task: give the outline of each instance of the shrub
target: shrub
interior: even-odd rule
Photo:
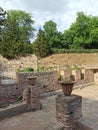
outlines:
[[[32,68],[26,68],[22,69],[16,71],[18,72],[34,72],[34,69]]]

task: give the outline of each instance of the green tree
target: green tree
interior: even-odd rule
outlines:
[[[0,6],[0,53],[1,51],[1,34],[3,27],[3,23],[5,19],[5,15],[6,13]]]
[[[68,49],[72,48],[73,43],[73,39],[75,35],[74,31],[70,29],[68,30],[66,30],[63,35],[64,37],[64,48]]]
[[[92,17],[92,19],[90,21],[91,28],[90,31],[90,37],[91,41],[90,48],[95,48],[93,49],[97,48],[98,50],[98,17]]]
[[[33,44],[33,49],[34,53],[38,56],[43,57],[47,56],[49,53],[48,49],[49,51],[49,49],[44,36],[44,31],[40,28],[38,32],[37,37]]]
[[[97,28],[98,29],[96,26],[98,25],[98,17],[94,17],[90,15],[87,15],[82,12],[78,12],[77,15],[76,21],[71,25],[69,29],[64,32],[64,36],[65,44],[68,48],[73,48],[77,49],[82,48],[88,48],[88,49],[92,48],[96,48],[96,47],[98,48],[97,42],[98,40],[97,34],[98,34]]]
[[[46,41],[49,47],[49,48],[51,52],[51,48],[54,47],[55,47],[55,43],[56,43],[58,39],[57,38],[58,30],[57,32],[57,27],[56,23],[51,20],[49,21],[47,21],[44,25],[43,27],[44,29]]]
[[[6,13],[0,6],[0,37],[1,35],[1,34],[3,23],[5,19],[5,15]]]
[[[31,49],[30,38],[34,37],[33,36],[33,33],[34,29],[32,25],[33,25],[34,21],[31,19],[31,15],[29,13],[19,10],[11,10],[7,12],[7,17],[4,23],[4,27],[2,33],[2,40],[1,47],[2,49],[1,54],[6,57],[9,58],[13,58],[15,57],[24,55],[31,52],[32,51]]]

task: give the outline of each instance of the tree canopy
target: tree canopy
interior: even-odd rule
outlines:
[[[3,27],[3,23],[5,19],[5,15],[6,13],[0,6],[0,42],[1,40],[1,32]]]
[[[34,52],[35,53],[39,56],[44,57],[48,55],[52,54],[52,50],[61,49],[98,49],[98,16],[95,16],[87,15],[83,12],[77,12],[77,16],[75,22],[70,25],[69,29],[68,29],[63,32],[59,32],[57,29],[57,25],[54,21],[50,20],[45,22],[41,30],[41,28],[40,27],[35,40],[32,45],[30,42],[30,39],[32,39],[34,35],[34,26],[33,28],[34,22],[30,14],[24,11],[18,10],[10,10],[6,12],[1,8],[0,9],[0,53],[4,56],[8,58],[13,58],[18,56],[22,56],[28,53],[30,53]]]
[[[78,12],[77,15],[76,21],[72,24],[68,30],[65,30],[64,34],[65,42],[68,47],[68,48],[72,48],[79,49],[83,48],[87,49],[85,48],[91,49],[98,48],[98,26],[97,28],[98,24],[98,17],[93,16],[89,15],[86,15],[82,12]]]
[[[53,49],[98,49],[98,18],[97,16],[93,16],[84,14],[84,12],[77,12],[77,16],[75,22],[71,24],[70,28],[64,31],[64,33],[58,31],[57,28],[57,24],[51,20],[50,20],[46,22],[45,23],[43,27],[43,35],[45,43],[46,46],[47,44],[47,54],[51,54]],[[38,44],[40,47],[44,45],[42,43],[41,40]],[[38,31],[37,40],[34,41],[37,42],[38,42],[39,37],[39,33]]]
[[[28,13],[23,11],[17,10],[10,10],[8,11],[7,12],[7,16],[5,21],[4,22],[4,27],[2,31],[2,35],[1,48],[2,48],[1,50],[1,54],[6,57],[9,58],[13,58],[19,56],[27,54],[25,53],[30,53],[32,48],[31,47],[30,42],[30,38],[34,37],[33,36],[33,33],[34,29],[32,25],[33,25],[34,21],[31,19],[31,15]]]
[[[43,57],[47,56],[49,53],[49,48],[46,41],[44,34],[44,31],[40,28],[37,34],[37,37],[34,43],[33,44],[33,49],[34,53],[38,56]]]

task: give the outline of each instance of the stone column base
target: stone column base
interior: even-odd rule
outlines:
[[[38,110],[42,109],[41,108],[40,95],[39,88],[36,86],[29,86],[24,90],[23,95],[23,101],[27,104],[28,108],[28,110],[34,110],[32,111]]]
[[[56,99],[56,115],[57,121],[62,122],[64,125],[64,130],[75,130],[75,129],[77,125],[77,121],[79,121],[81,119],[82,115],[82,97],[77,95],[66,96],[62,94],[60,95],[58,95]]]

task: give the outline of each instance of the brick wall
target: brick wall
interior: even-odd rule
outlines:
[[[0,120],[4,119],[5,118],[6,118],[17,115],[23,113],[27,111],[27,104],[23,103],[19,103],[21,104],[17,104],[4,109],[1,109],[0,112]]]
[[[20,85],[25,86],[28,84],[28,77],[31,76],[37,76],[36,84],[40,87],[41,94],[42,93],[43,93],[55,90],[59,89],[60,87],[58,84],[58,76],[56,71],[54,72],[49,72],[35,73],[17,73],[17,81]]]
[[[81,85],[88,84],[88,83],[93,83],[94,82],[94,73],[93,70],[85,69],[84,73],[82,73],[82,74],[84,74],[84,78],[83,79],[82,78],[80,80],[78,79],[77,82],[75,83],[75,86],[78,86],[79,85],[81,86]],[[78,75],[79,75],[79,71],[78,71]],[[80,71],[80,75],[81,75],[81,71]],[[75,74],[76,75],[77,73]],[[81,77],[79,76],[79,77]]]
[[[14,102],[22,95],[23,91],[25,88],[26,87],[28,86],[28,76],[31,76],[36,75],[37,77],[36,85],[40,88],[40,93],[44,93],[55,90],[59,89],[58,81],[57,72],[49,72],[45,73],[35,73],[37,74],[31,73],[18,73],[17,76],[17,83],[13,84],[6,84],[0,85],[0,104],[5,104]]]
[[[23,89],[24,89],[23,86],[19,86],[19,84],[10,84],[8,85],[0,85],[0,104],[2,105],[3,103],[3,105],[15,102],[18,98],[18,97],[22,95]]]

